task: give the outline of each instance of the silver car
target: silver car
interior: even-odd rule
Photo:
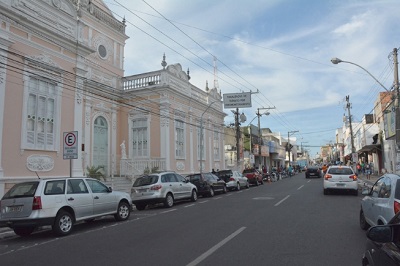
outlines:
[[[249,186],[248,178],[246,177],[241,173],[237,171],[231,171],[231,173],[227,179],[225,180],[226,182],[226,186],[228,189],[229,190],[235,190],[239,191],[242,188],[249,188],[250,184]]]
[[[365,230],[371,226],[382,225],[386,224],[393,218],[396,213],[400,211],[400,176],[395,174],[385,174],[377,180],[371,189],[366,189],[361,193],[366,196],[361,200],[360,221],[360,227]]]
[[[144,210],[148,204],[152,204],[163,203],[165,207],[173,207],[174,201],[188,199],[194,202],[197,201],[198,195],[196,186],[191,183],[182,176],[174,172],[162,172],[160,173],[154,173],[138,177],[135,181],[131,189],[132,202],[136,207],[137,210]]]
[[[324,195],[327,195],[331,191],[347,191],[353,193],[356,197],[358,194],[358,179],[352,168],[349,166],[338,166],[330,166],[327,171],[324,175],[323,187]]]
[[[41,226],[51,225],[54,233],[61,236],[69,234],[76,222],[85,220],[90,221],[105,215],[113,215],[118,222],[129,219],[131,208],[131,198],[128,193],[115,191],[105,185],[101,182],[95,179],[82,177],[83,178],[73,178],[41,179],[28,182],[19,183],[13,186],[3,197],[0,202],[0,227],[9,227],[13,229],[15,233],[21,236],[26,236],[30,234],[37,228]]]

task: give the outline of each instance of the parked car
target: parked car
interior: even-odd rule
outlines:
[[[239,190],[242,188],[249,188],[249,183],[247,177],[243,176],[244,175],[237,171],[227,170],[221,170],[215,173],[218,177],[226,182],[226,186],[228,190]]]
[[[370,266],[395,266],[400,265],[400,213],[397,213],[397,215],[385,225],[380,225],[371,227],[367,232],[367,239],[366,250],[362,258],[362,265],[365,266],[369,265]]]
[[[328,168],[326,173],[324,177],[323,187],[324,195],[327,195],[331,191],[347,191],[353,193],[356,197],[358,194],[358,185],[357,176],[353,170],[350,166],[339,166],[333,165]]]
[[[243,171],[243,175],[248,178],[249,183],[258,186],[259,184],[263,184],[263,180],[262,175],[257,169],[251,168],[249,169],[244,169]]]
[[[81,177],[83,178],[72,178],[42,179],[26,182],[19,183],[13,186],[3,197],[0,202],[0,227],[8,226],[13,229],[16,234],[22,236],[30,235],[35,229],[41,226],[51,225],[54,233],[61,236],[69,234],[72,230],[76,222],[85,220],[90,221],[95,218],[107,215],[114,215],[115,219],[119,221],[127,220],[129,218],[131,209],[131,198],[128,193],[115,191],[96,179]]]
[[[321,169],[317,166],[308,166],[310,167],[306,167],[305,172],[305,178],[309,178],[313,177],[320,178],[321,176]]]
[[[198,195],[197,188],[182,176],[172,171],[164,172],[154,173],[138,177],[133,184],[131,191],[132,202],[136,207],[137,210],[144,210],[148,204],[164,203],[164,207],[171,207],[174,205],[174,201],[183,200],[190,200],[194,202],[197,201]]]
[[[400,211],[400,176],[393,174],[385,174],[377,180],[371,189],[366,189],[362,191],[362,194],[366,196],[361,200],[360,219],[360,227],[365,230],[371,226],[387,224],[394,216],[398,212]]]
[[[219,178],[215,175],[211,173],[195,173],[197,174],[192,174],[187,176],[188,180],[197,187],[198,190],[198,194],[202,196],[208,196],[212,197],[214,196],[216,192],[220,192],[225,193],[227,192],[227,187],[225,181]]]

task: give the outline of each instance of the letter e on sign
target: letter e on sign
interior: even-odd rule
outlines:
[[[64,138],[63,136],[64,146],[63,159],[78,159],[78,133],[77,131],[73,131],[71,132],[64,132]]]

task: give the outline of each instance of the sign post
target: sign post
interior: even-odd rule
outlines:
[[[73,131],[69,132],[64,132],[63,135],[63,159],[69,159],[70,161],[70,177],[72,177],[72,159],[78,159],[78,132],[76,131]]]

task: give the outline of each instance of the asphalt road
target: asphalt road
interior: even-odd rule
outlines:
[[[347,266],[360,265],[366,241],[365,232],[361,230],[358,224],[358,218],[361,195],[357,197],[341,193],[324,196],[322,190],[322,179],[305,179],[303,173],[281,181],[225,194],[219,194],[212,198],[200,198],[196,203],[182,202],[169,209],[157,207],[142,211],[134,211],[129,221],[118,223],[111,217],[92,222],[76,225],[72,234],[66,237],[57,238],[49,231],[38,232],[27,238],[12,236],[0,240],[0,265],[192,265],[278,265],[335,265]]]

